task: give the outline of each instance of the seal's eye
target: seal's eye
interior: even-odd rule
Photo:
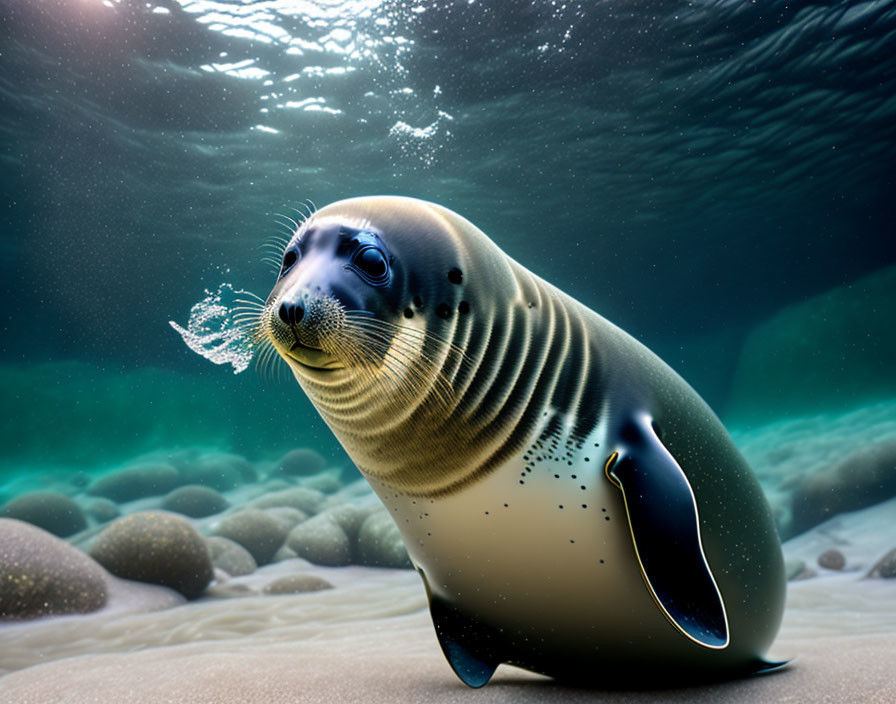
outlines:
[[[356,266],[373,279],[377,279],[385,275],[387,269],[387,265],[383,255],[377,248],[369,247],[358,252],[353,261]]]
[[[294,265],[298,259],[298,253],[293,249],[291,249],[285,253],[279,277],[281,277],[286,274]]]
[[[371,286],[382,286],[388,284],[390,271],[388,260],[383,252],[376,246],[368,245],[366,246],[362,243],[351,256],[350,263],[345,267],[354,271]]]

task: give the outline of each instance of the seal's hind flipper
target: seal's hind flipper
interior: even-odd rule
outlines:
[[[686,637],[707,648],[722,649],[728,645],[729,633],[724,603],[703,551],[696,501],[687,477],[657,435],[649,417],[642,414],[632,418],[621,431],[617,450],[606,463],[605,472],[610,481],[622,491],[636,554],[645,584],[664,615]]]
[[[763,659],[757,659],[753,664],[750,673],[759,675],[777,671],[789,665],[791,661],[790,659],[781,661],[770,661]]]
[[[489,681],[502,660],[492,652],[495,639],[491,630],[479,624],[476,620],[453,607],[443,599],[431,593],[425,574],[420,570],[429,600],[431,615],[439,642],[445,656],[456,675],[467,685],[472,688],[482,687]]]

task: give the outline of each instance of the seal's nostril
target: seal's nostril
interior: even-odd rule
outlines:
[[[301,304],[295,303],[282,303],[278,310],[278,317],[284,322],[289,325],[296,325],[304,318],[304,308]]]

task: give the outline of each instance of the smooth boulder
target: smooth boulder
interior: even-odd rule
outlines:
[[[29,523],[60,537],[67,537],[87,528],[87,522],[81,507],[70,497],[54,492],[32,492],[13,499],[5,504],[0,511],[0,517],[15,519]]]
[[[89,613],[103,607],[107,600],[106,577],[101,567],[92,559],[66,542],[31,524],[8,518],[0,518],[0,620],[23,620],[52,615]]]
[[[174,490],[165,497],[162,503],[162,509],[181,514],[193,518],[202,518],[220,513],[229,507],[229,501],[217,491],[209,487],[200,485],[187,485]]]
[[[317,452],[308,448],[298,448],[287,453],[277,461],[271,471],[269,476],[305,477],[318,474],[326,468],[326,460]]]
[[[896,547],[887,553],[872,567],[867,576],[873,578],[896,579]]]
[[[252,501],[252,507],[261,508],[287,507],[294,508],[308,515],[317,513],[326,496],[321,492],[310,488],[300,487],[266,493]]]
[[[330,509],[311,518],[293,528],[285,544],[299,556],[315,564],[329,566],[342,566],[358,562],[358,537],[362,526],[375,508],[348,503]]]
[[[282,595],[302,593],[319,591],[333,588],[332,584],[322,578],[313,575],[303,574],[294,574],[278,578],[263,587],[263,593],[273,595]]]
[[[327,512],[313,517],[298,525],[289,534],[285,544],[300,557],[318,565],[331,566],[343,566],[351,564],[353,560],[353,542],[331,512]]]
[[[90,555],[111,573],[122,578],[161,585],[174,589],[188,599],[194,599],[200,596],[213,577],[213,568],[208,548],[205,541],[188,520],[180,516],[162,511],[146,511],[132,514],[116,520],[100,534],[90,549]]]
[[[91,499],[85,503],[85,511],[88,516],[98,523],[106,523],[116,519],[121,515],[119,508],[112,500],[99,497]]]
[[[359,563],[363,565],[393,568],[411,568],[412,565],[402,538],[392,518],[386,510],[375,510],[364,522],[359,529],[357,550]]]
[[[788,529],[783,537],[792,537],[840,513],[861,509],[896,496],[896,439],[891,438],[860,449],[849,455],[837,465],[805,478],[793,491],[791,509],[792,518]]]
[[[257,568],[257,564],[251,553],[238,543],[225,537],[217,536],[209,536],[206,541],[214,567],[222,570],[232,577],[248,575],[254,572]]]
[[[262,511],[254,509],[248,509],[223,518],[216,526],[214,530],[215,535],[228,538],[243,546],[252,556],[259,566],[268,564],[287,537],[287,530],[282,522],[268,515]]]
[[[148,463],[125,468],[98,478],[89,487],[87,493],[93,496],[100,496],[111,500],[119,504],[143,498],[167,494],[182,483],[181,479],[176,469],[168,464],[160,463],[156,464]]]
[[[180,467],[180,472],[183,483],[202,485],[222,492],[234,489],[245,483],[251,483],[257,479],[257,474],[251,464],[243,456],[227,453],[216,453],[204,453],[191,462],[185,464]]]

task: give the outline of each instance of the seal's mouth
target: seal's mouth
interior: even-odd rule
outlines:
[[[289,348],[288,352],[284,356],[290,361],[295,362],[305,367],[321,371],[332,371],[345,367],[342,363],[332,355],[319,348],[309,346],[295,340]]]

